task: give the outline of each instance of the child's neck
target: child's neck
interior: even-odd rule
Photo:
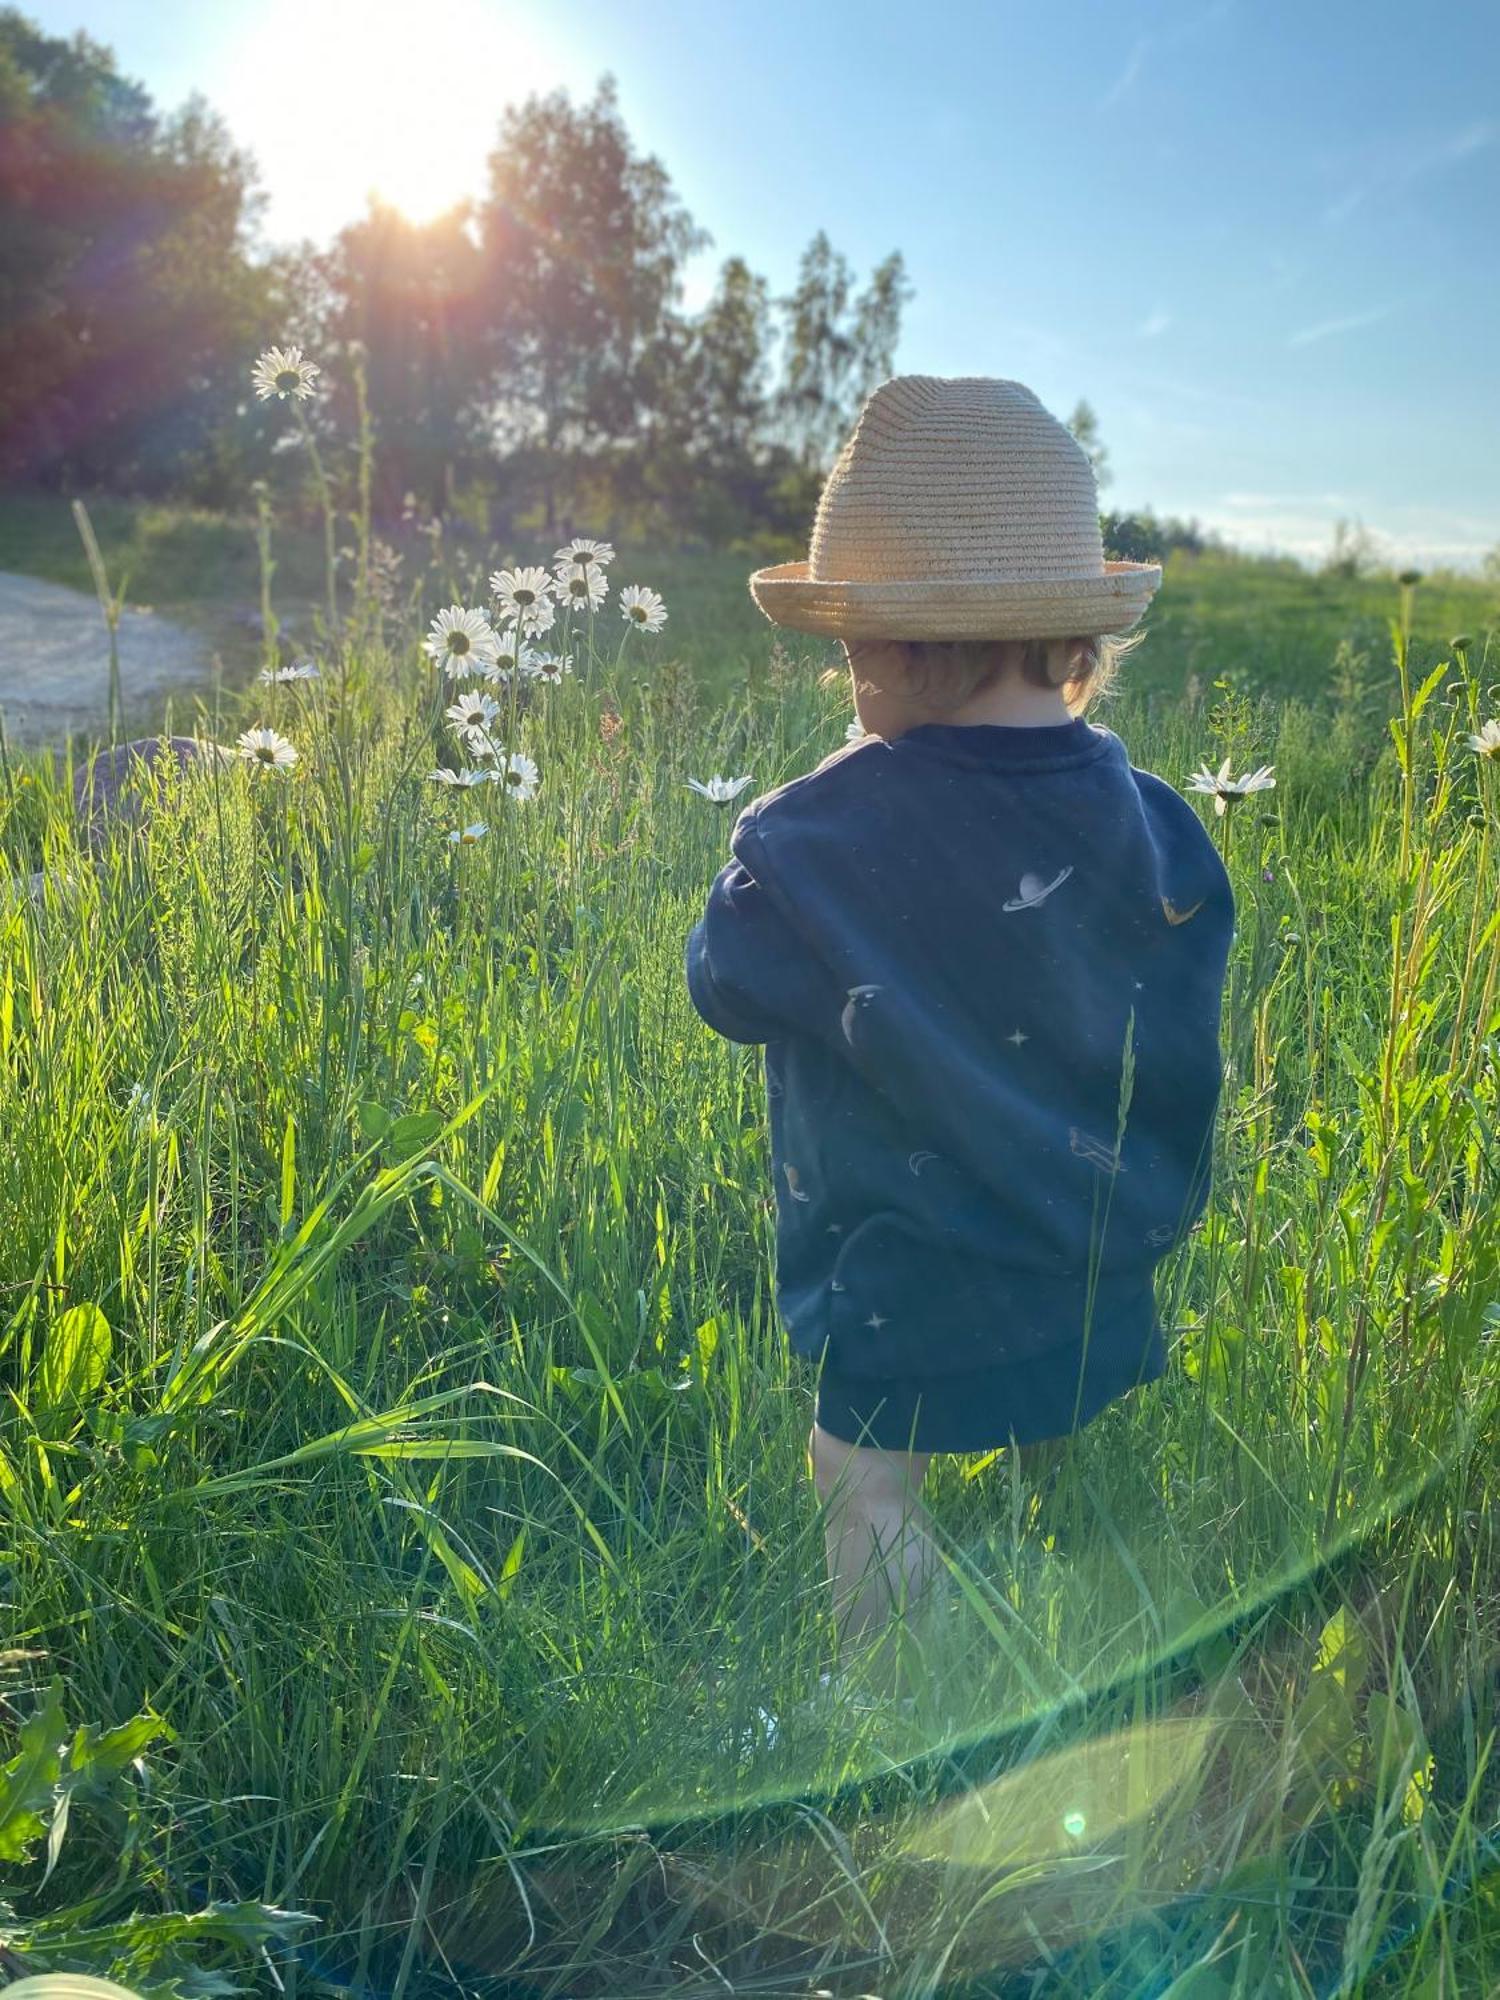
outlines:
[[[1055,726],[1076,720],[1058,690],[1004,684],[985,689],[958,707],[941,712],[891,698],[882,691],[857,698],[858,712],[867,730],[889,740],[916,726],[933,723],[951,726],[993,725],[1023,727]]]

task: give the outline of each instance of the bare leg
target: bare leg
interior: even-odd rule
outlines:
[[[932,1585],[943,1566],[927,1530],[932,1524],[919,1493],[932,1454],[896,1452],[852,1445],[814,1425],[808,1440],[813,1480],[824,1505],[825,1540],[840,1654],[883,1638],[897,1615],[914,1622],[929,1608]]]

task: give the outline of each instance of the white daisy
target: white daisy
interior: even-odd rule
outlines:
[[[313,662],[304,662],[281,668],[263,668],[257,677],[261,684],[284,684],[316,680],[321,678],[320,668]]]
[[[260,355],[252,369],[252,382],[259,398],[264,401],[274,395],[283,401],[289,398],[302,400],[312,395],[314,378],[320,373],[319,367],[304,359],[300,345],[285,348],[271,347]]]
[[[1500,719],[1492,718],[1483,724],[1479,732],[1466,734],[1467,745],[1478,755],[1488,758],[1500,758]]]
[[[693,779],[686,780],[688,786],[713,802],[722,804],[731,801],[753,780],[751,775],[746,775],[734,780],[715,774],[706,784]]]
[[[434,662],[442,664],[448,677],[460,678],[495,661],[500,656],[500,642],[481,610],[452,606],[436,614],[422,648]]]
[[[506,685],[519,673],[524,677],[530,670],[530,650],[514,629],[507,629],[496,637],[496,654],[494,660],[479,668],[481,678],[491,685]]]
[[[585,567],[603,566],[614,560],[615,550],[611,544],[587,538],[574,538],[566,547],[555,551],[552,567],[560,573]]]
[[[554,581],[545,569],[537,566],[492,572],[489,583],[505,619],[516,624],[524,634],[539,634],[549,629],[556,617],[556,603],[552,594]]]
[[[453,830],[448,836],[449,844],[457,847],[474,845],[488,833],[487,823],[476,822],[462,828]]]
[[[620,605],[623,617],[651,633],[659,631],[666,621],[667,615],[663,601],[657,593],[647,588],[632,585],[625,588],[620,595]]]
[[[460,695],[454,703],[445,710],[445,717],[453,727],[454,733],[462,737],[472,727],[488,728],[501,712],[500,704],[487,694],[477,690],[470,690]]]
[[[455,770],[440,766],[429,773],[429,780],[454,788],[469,788],[488,781],[489,773],[469,768]]]
[[[505,746],[484,727],[475,725],[464,731],[463,741],[469,755],[480,762],[495,763],[505,755]],[[486,781],[494,776],[494,771],[485,771],[478,776]]]
[[[1186,789],[1213,794],[1216,815],[1223,816],[1229,802],[1258,791],[1274,787],[1273,766],[1263,766],[1238,780],[1229,778],[1230,759],[1226,756],[1217,774],[1211,773],[1205,765],[1187,781]]]
[[[497,777],[506,787],[511,796],[528,801],[535,796],[539,785],[539,770],[534,761],[522,753],[511,753],[497,772]]]
[[[565,606],[597,611],[607,597],[608,585],[604,572],[597,564],[591,563],[567,573],[559,572],[555,587],[558,597]]]
[[[298,752],[289,741],[268,727],[257,727],[241,733],[237,739],[238,754],[248,762],[260,767],[275,769],[288,769],[298,761]]]
[[[565,676],[573,671],[573,662],[570,656],[539,653],[533,655],[530,664],[530,671],[537,679],[552,685],[559,685]]]

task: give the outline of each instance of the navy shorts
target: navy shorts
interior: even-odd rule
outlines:
[[[824,1364],[816,1387],[815,1420],[820,1428],[846,1442],[891,1451],[980,1452],[1011,1444],[1022,1445],[1070,1435],[1131,1389],[1161,1377],[1167,1368],[1164,1332],[1154,1315],[1144,1338],[1138,1324],[1126,1335],[1094,1331],[1086,1347],[1082,1341],[1022,1361],[1010,1360],[977,1370],[950,1374],[872,1379],[839,1374]]]

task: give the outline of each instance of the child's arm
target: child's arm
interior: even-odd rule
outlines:
[[[686,977],[693,1004],[706,1023],[724,1038],[743,1044],[765,1043],[787,1032],[787,1026],[755,999],[755,987],[768,985],[776,956],[785,950],[786,940],[775,933],[774,916],[761,890],[742,863],[735,859],[728,864],[713,883],[704,914],[689,935],[686,950]]]
[[[737,856],[722,869],[712,885],[703,915],[688,937],[685,956],[688,988],[695,1007],[708,1025],[729,1040],[746,1044],[764,1043],[795,1033],[823,1036],[836,1029],[844,996],[829,969],[812,953],[762,881]],[[734,844],[764,861],[749,809],[735,831]]]

